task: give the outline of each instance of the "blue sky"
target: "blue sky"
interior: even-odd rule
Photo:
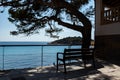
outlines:
[[[0,13],[0,41],[46,41],[44,42],[49,41],[49,42],[52,41],[57,40],[57,38],[51,38],[48,36],[46,36],[45,31],[44,29],[41,29],[39,34],[35,34],[30,36],[20,35],[15,36],[11,35],[10,36],[10,31],[12,31],[16,30],[16,28],[14,24],[8,21],[8,19],[7,19],[9,15],[8,16],[7,9],[4,13]],[[81,33],[64,27],[62,27],[63,29],[64,30],[60,33],[59,34],[60,38],[59,36],[59,39],[66,37],[81,36]],[[92,39],[94,39],[94,28],[92,31]]]

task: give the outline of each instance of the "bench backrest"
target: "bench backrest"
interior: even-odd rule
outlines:
[[[82,49],[82,53],[85,54],[93,54],[94,52],[94,48],[84,48],[86,49]]]
[[[81,49],[64,49],[64,54],[68,54],[71,53],[72,54],[73,53],[77,53],[75,54],[82,52]]]
[[[94,51],[94,49],[92,48],[85,48],[81,49],[64,49],[64,54],[67,55],[76,55],[80,54],[81,56],[81,54],[85,55],[89,54],[93,55]]]

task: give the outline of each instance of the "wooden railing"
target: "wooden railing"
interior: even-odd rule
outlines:
[[[120,22],[120,6],[118,7],[112,8],[108,10],[105,10],[103,14],[101,15],[103,15],[102,20],[101,19],[102,24],[108,24],[118,22]]]

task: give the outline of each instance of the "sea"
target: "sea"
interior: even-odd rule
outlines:
[[[29,68],[35,68],[41,66],[46,66],[55,65],[56,63],[56,56],[57,52],[63,52],[65,48],[81,48],[81,45],[48,45],[48,42],[0,42],[0,70],[18,69]]]

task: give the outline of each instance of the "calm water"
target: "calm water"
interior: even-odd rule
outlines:
[[[64,48],[68,48],[68,46],[43,46],[43,55],[41,54],[42,52],[42,47],[40,46],[6,46],[8,47],[4,47],[4,58],[3,55],[3,47],[0,47],[0,70],[4,68],[3,67],[5,68],[3,69],[14,69],[27,68],[32,67],[30,68],[41,66],[41,62],[43,59],[43,66],[53,65],[51,64],[56,63],[56,53],[59,52],[63,52]],[[73,48],[80,48],[80,46],[70,46]],[[41,61],[41,57],[43,56],[43,58]],[[4,59],[4,63],[3,62]],[[4,64],[4,66],[2,65]]]

